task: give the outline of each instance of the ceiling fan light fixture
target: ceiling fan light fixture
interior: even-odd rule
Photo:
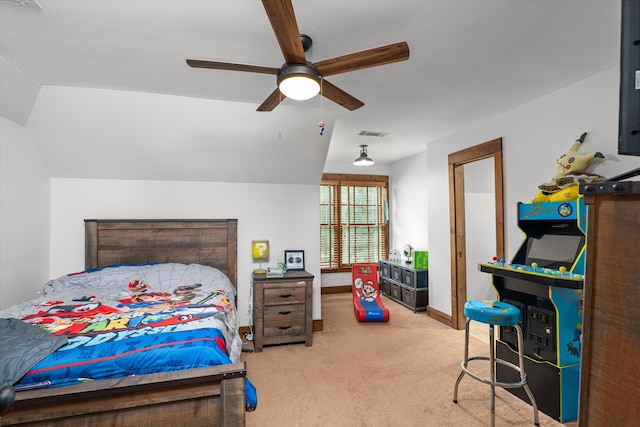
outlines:
[[[286,64],[278,71],[277,80],[279,90],[288,98],[296,100],[307,100],[317,95],[320,91],[320,85],[321,73],[317,68],[310,64]]]
[[[353,164],[356,166],[367,166],[372,165],[375,163],[372,159],[368,157],[366,149],[368,145],[360,145],[361,149],[360,154],[360,156],[354,160]]]

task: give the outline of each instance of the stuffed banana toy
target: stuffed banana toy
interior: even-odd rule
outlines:
[[[533,202],[541,202],[575,200],[578,196],[578,184],[602,181],[603,177],[599,175],[585,171],[591,161],[596,158],[605,158],[601,152],[595,152],[583,154],[579,150],[586,137],[587,133],[585,131],[569,148],[569,150],[559,157],[556,161],[556,172],[552,179],[548,182],[537,186],[541,191],[534,197]]]

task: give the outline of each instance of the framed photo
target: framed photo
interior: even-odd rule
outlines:
[[[304,250],[285,250],[284,253],[285,264],[288,270],[305,270],[304,259]]]

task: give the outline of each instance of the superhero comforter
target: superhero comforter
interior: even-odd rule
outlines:
[[[118,266],[64,276],[49,282],[43,290],[43,296],[0,312],[1,318],[17,318],[58,336],[67,337],[67,343],[33,366],[15,385],[16,389],[37,386],[60,386],[94,380],[234,363],[240,360],[242,344],[238,331],[237,316],[235,305],[235,289],[225,274],[214,268],[196,264],[166,264]],[[254,388],[247,379],[247,410],[255,409],[257,400]]]

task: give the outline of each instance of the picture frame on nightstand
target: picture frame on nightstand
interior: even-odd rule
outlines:
[[[305,270],[304,250],[284,250],[284,256],[285,264],[288,270],[296,271],[297,270]]]

